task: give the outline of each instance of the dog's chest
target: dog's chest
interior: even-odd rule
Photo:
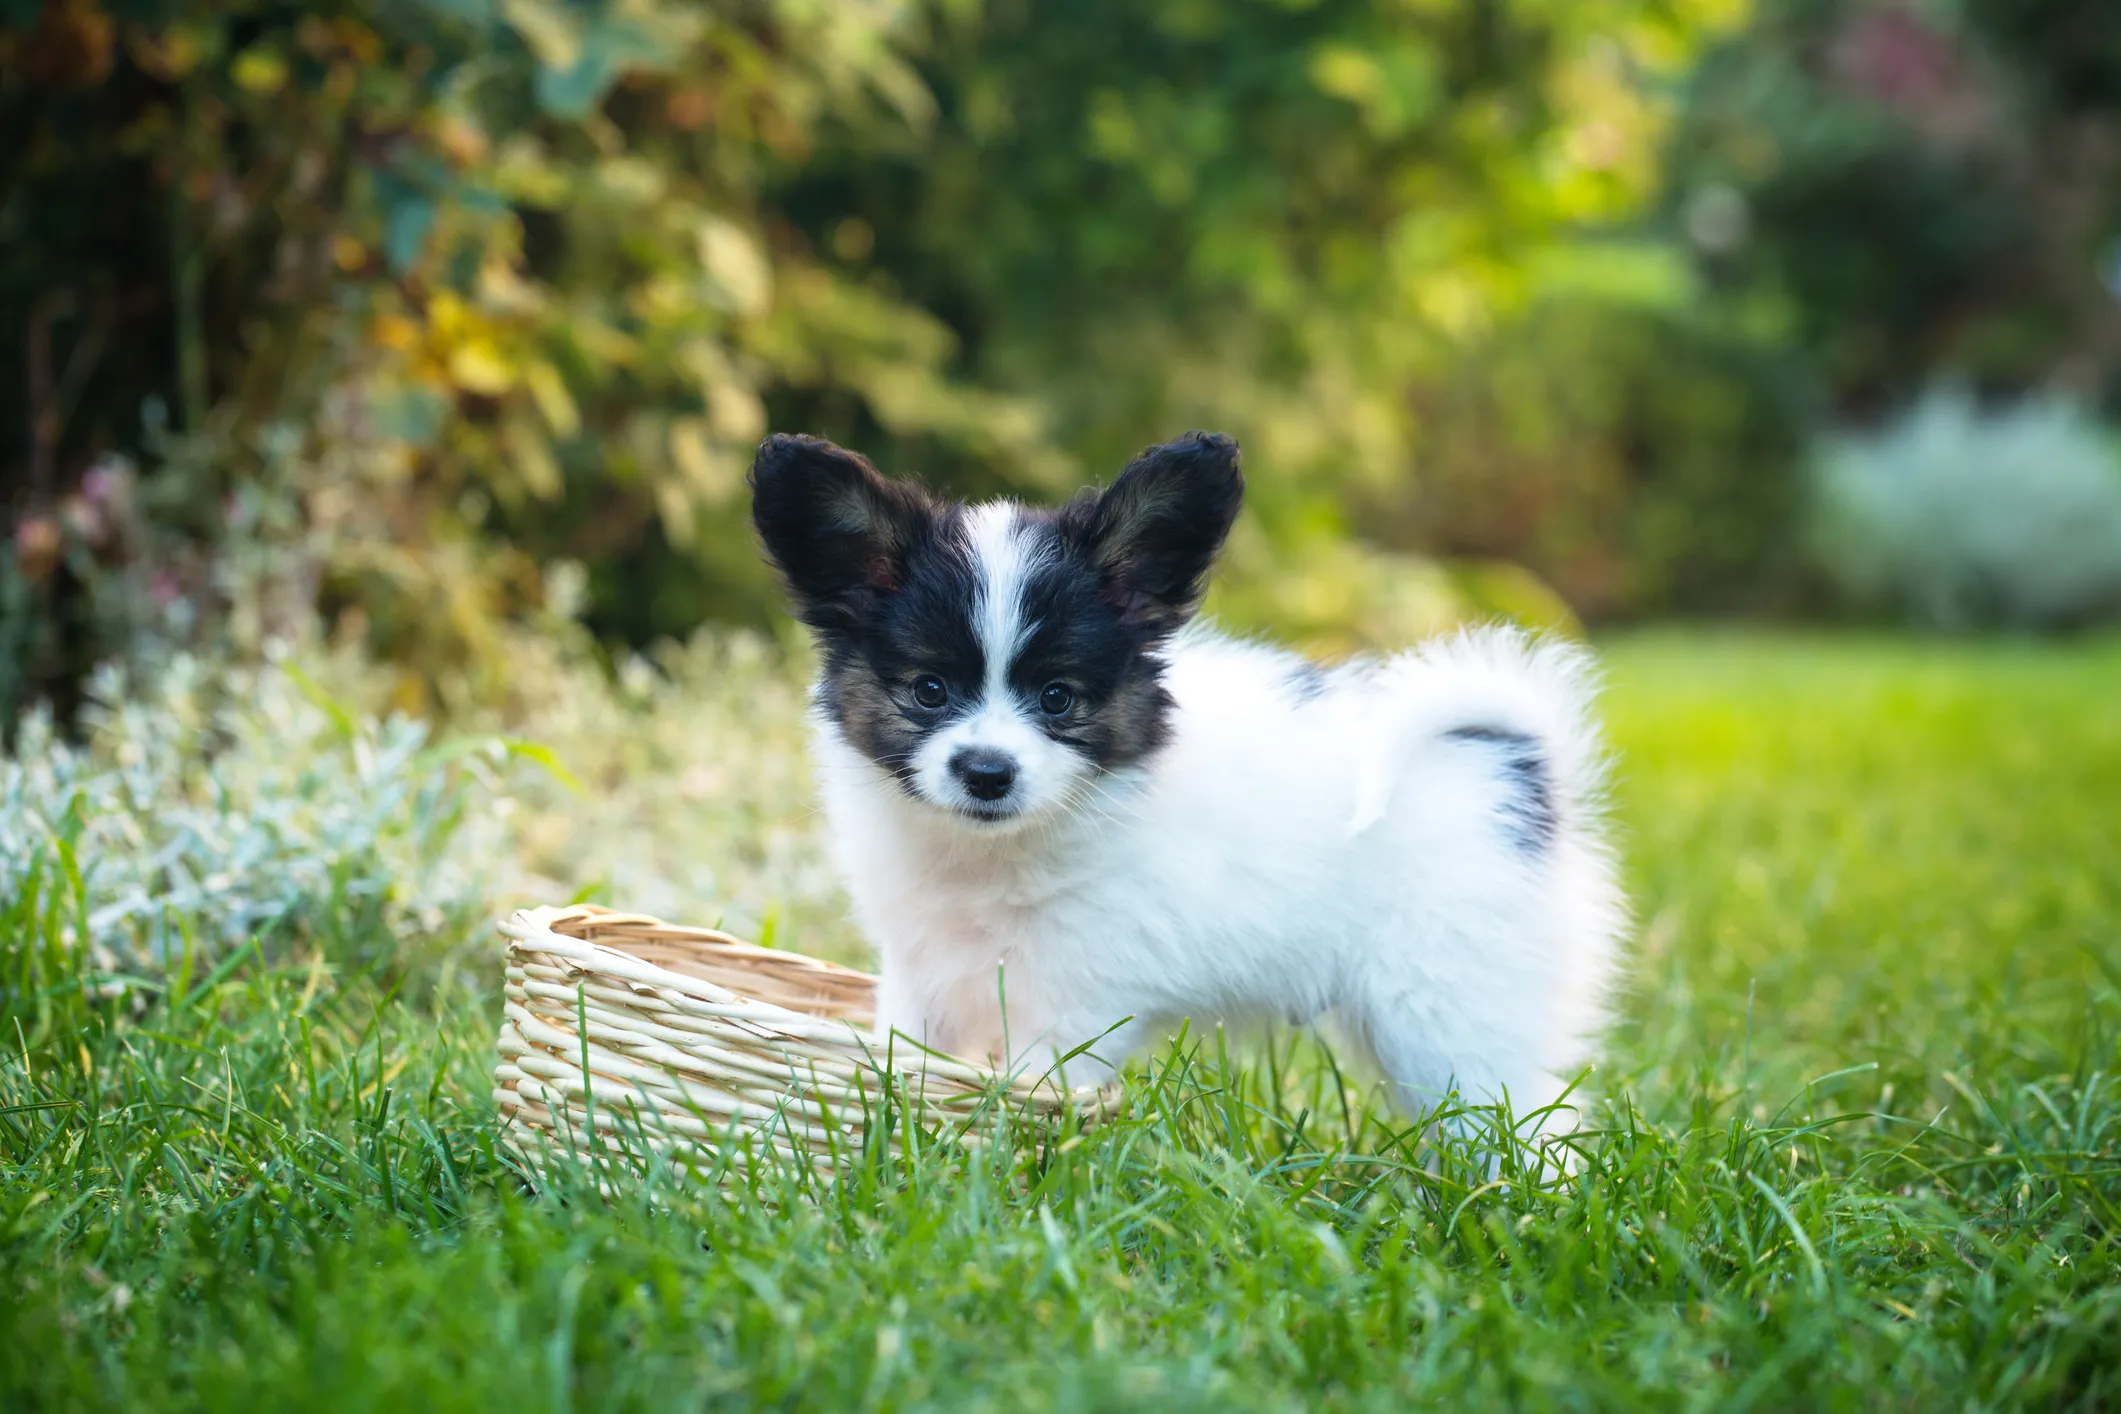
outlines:
[[[1069,916],[1079,910],[1095,883],[1091,873],[1072,860],[1025,853],[1002,858],[948,858],[911,861],[893,878],[872,881],[894,926],[890,930],[932,952],[961,954],[970,962],[983,964],[1033,945],[1043,936],[1068,926]]]

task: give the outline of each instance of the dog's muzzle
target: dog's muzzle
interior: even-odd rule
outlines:
[[[987,748],[968,747],[953,754],[948,764],[951,773],[974,800],[990,803],[999,802],[1007,798],[1014,788],[1018,773],[1016,759],[1005,753]]]

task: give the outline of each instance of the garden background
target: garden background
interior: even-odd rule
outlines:
[[[390,0],[343,4],[0,0],[0,1168],[0,1389],[34,1407],[118,1404],[1135,1407],[1740,1404],[2110,1402],[2121,1349],[2115,1261],[2121,929],[2121,23],[2097,0],[748,0]],[[598,899],[859,961],[811,812],[800,722],[805,659],[749,534],[743,472],[766,430],[815,431],[960,493],[1056,498],[1191,426],[1242,440],[1250,497],[1209,606],[1224,623],[1342,656],[1501,616],[1592,641],[1606,663],[1639,946],[1576,1182],[1508,1169],[1510,1151],[1324,1101],[1318,1061],[1178,1052],[1144,1068],[1134,1117],[1069,1149],[999,1143],[987,1168],[876,1169],[830,1193],[527,1189],[496,1144],[485,1080],[498,971],[485,917],[520,902]]]

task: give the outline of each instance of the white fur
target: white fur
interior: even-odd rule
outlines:
[[[945,1050],[1038,1066],[1100,1035],[1089,1056],[1068,1063],[1070,1080],[1098,1079],[1181,1021],[1309,1020],[1331,1012],[1413,1108],[1456,1085],[1471,1098],[1507,1094],[1519,1113],[1550,1103],[1590,1059],[1626,917],[1597,814],[1601,763],[1585,660],[1578,651],[1498,629],[1448,638],[1396,658],[1334,670],[1308,695],[1300,658],[1194,627],[1165,648],[1173,738],[1142,766],[1099,776],[1043,737],[997,679],[977,715],[944,735],[1002,742],[1023,753],[1034,804],[1002,827],[937,807],[953,787],[939,774],[929,800],[916,799],[817,716],[820,775],[832,841],[862,925],[881,953],[879,1024]],[[1512,782],[1496,743],[1447,736],[1467,726],[1533,737],[1547,765],[1561,827],[1546,848],[1529,850],[1511,829]],[[989,642],[1017,642],[1026,626],[987,604]],[[974,524],[986,564],[1004,560],[1008,530]]]

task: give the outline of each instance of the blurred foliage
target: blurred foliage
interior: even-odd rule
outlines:
[[[1876,433],[1832,438],[1821,451],[1811,545],[1827,577],[1856,605],[1937,629],[2070,627],[2121,610],[2121,456],[2111,435],[2067,400],[2052,397],[1985,409],[1960,390],[1934,392]]]
[[[2052,386],[2115,396],[2116,50],[2064,1],[1712,0],[1198,0],[1034,6],[1023,0],[390,0],[299,5],[191,0],[0,0],[0,428],[10,539],[0,550],[0,709],[47,695],[68,715],[92,665],[142,637],[227,639],[244,654],[317,623],[402,665],[401,707],[464,706],[517,692],[516,627],[581,621],[612,651],[685,636],[707,619],[772,622],[776,597],[750,541],[741,482],[751,445],[768,426],[826,433],[962,492],[1054,496],[1187,426],[1220,427],[1245,441],[1253,509],[1233,551],[1220,611],[1333,651],[1387,643],[1476,612],[1564,622],[1573,610],[1597,618],[1755,605],[1792,542],[1803,423],[1889,410],[1945,374],[1990,392]]]
[[[1311,515],[1344,529],[1343,489],[1399,474],[1407,435],[1403,378],[1522,302],[1581,229],[1628,214],[1654,192],[1660,115],[1646,81],[1687,54],[1697,26],[1732,7],[1716,3],[1370,3],[1091,3],[1053,7],[997,0],[931,11],[917,50],[939,106],[933,137],[911,149],[848,131],[793,176],[784,201],[812,239],[858,267],[875,269],[961,332],[968,373],[1050,407],[1068,446],[1091,473],[1108,473],[1152,437],[1191,424],[1228,428],[1243,437],[1257,506],[1278,536]]]
[[[2121,412],[2121,34],[2106,6],[2057,0],[1761,0],[1745,24],[1710,42],[1682,86],[1663,149],[1658,216],[1632,228],[1685,265],[1577,288],[1468,343],[1458,367],[1413,381],[1420,435],[1411,474],[1390,484],[1364,529],[1421,550],[1506,556],[1540,573],[1589,618],[1815,607],[1819,600],[1802,551],[1808,444],[1818,426],[1866,428],[1894,418],[1938,382],[1956,383],[1991,401],[2059,393]],[[1968,502],[1946,518],[1965,528],[2014,495],[2026,505],[2007,525],[2038,523],[2055,498],[2022,456],[1975,484],[1951,464],[1904,469],[1908,505],[1958,486]],[[1902,513],[1859,521],[1887,541],[1844,549],[1877,563],[1905,552],[1910,521]],[[1937,555],[1949,560],[1967,543],[1939,522]],[[2121,575],[2121,552],[2106,551],[2096,575]],[[1856,580],[1835,572],[1829,585],[1849,594]]]
[[[240,646],[298,630],[311,611],[407,666],[406,706],[486,696],[509,680],[503,625],[558,609],[618,644],[682,634],[707,616],[761,620],[773,601],[741,513],[748,446],[769,424],[834,434],[958,488],[1052,495],[1190,424],[1222,426],[1245,438],[1264,540],[1260,573],[1337,564],[1350,488],[1403,473],[1409,372],[1533,293],[1541,256],[1652,193],[1658,112],[1640,78],[1671,71],[1732,0],[1523,0],[1483,6],[1185,0],[1155,5],[696,3],[667,0],[422,0],[302,6],[162,0],[11,0],[0,8],[0,329],[0,400],[27,435],[2,450],[15,529],[0,607],[15,701],[63,687],[140,626],[232,628]],[[91,503],[90,468],[130,493],[124,517]]]
[[[55,924],[68,951],[115,978],[211,968],[255,945],[272,960],[321,948],[340,961],[377,961],[368,944],[420,938],[422,953],[490,942],[477,921],[524,902],[593,898],[702,920],[839,958],[862,955],[825,855],[807,776],[801,663],[747,632],[703,632],[685,645],[664,644],[655,663],[626,656],[607,674],[585,651],[575,634],[511,634],[523,684],[501,732],[494,707],[466,713],[451,735],[389,710],[394,678],[362,653],[307,644],[260,664],[180,653],[143,675],[105,665],[89,679],[76,742],[64,738],[48,709],[27,713],[0,764],[0,899],[35,899],[39,874],[57,865],[73,887]]]
[[[2115,473],[2107,437],[2083,412],[2121,414],[2121,33],[2108,6],[2060,0],[1763,0],[1749,25],[1709,49],[1689,82],[1669,149],[1667,214],[1719,319],[1799,373],[1819,427],[1807,550],[1829,586],[1851,607],[1933,627],[2056,627],[2120,610],[2121,543],[2111,531]]]
[[[1710,287],[1753,322],[1757,335],[1799,352],[1840,414],[1863,418],[1890,412],[1942,378],[1991,394],[2058,388],[2121,411],[2121,32],[2108,5],[2071,0],[1763,0],[1751,25],[1709,51],[1692,79],[1671,147],[1672,214]]]
[[[1462,364],[1414,389],[1421,435],[1416,472],[1378,506],[1371,530],[1453,556],[1479,555],[1529,566],[1585,616],[1602,619],[1660,613],[1728,612],[1760,607],[1764,592],[1779,586],[1802,501],[1801,461],[1808,400],[1800,380],[1786,362],[1698,316],[1653,306],[1584,297],[1547,304],[1473,350]]]
[[[712,609],[758,616],[770,600],[740,515],[741,476],[773,395],[796,405],[827,394],[880,426],[1031,468],[1054,464],[1031,410],[945,376],[953,337],[928,313],[824,265],[776,226],[759,193],[771,168],[802,158],[825,116],[917,134],[932,118],[925,88],[886,43],[889,7],[594,5],[459,0],[303,7],[62,0],[7,12],[0,326],[25,331],[0,351],[0,393],[32,437],[6,451],[16,507],[14,624],[91,622],[98,571],[152,558],[162,600],[225,608],[211,552],[186,559],[79,526],[84,467],[115,457],[144,464],[161,532],[207,553],[239,529],[232,500],[261,491],[292,533],[279,571],[344,627],[412,666],[415,699],[494,659],[497,625],[543,602],[542,565],[569,559],[587,565],[590,621],[627,639],[686,630]],[[95,649],[77,629],[29,644],[31,685],[74,678]]]
[[[804,167],[786,191],[787,207],[819,244],[880,271],[962,331],[967,370],[983,382],[1041,401],[1088,472],[1106,474],[1149,438],[1187,425],[1230,429],[1245,443],[1251,514],[1226,563],[1213,611],[1330,654],[1404,642],[1475,615],[1498,613],[1542,624],[1573,624],[1569,608],[1486,546],[1448,546],[1420,532],[1379,543],[1376,511],[1421,477],[1412,453],[1428,411],[1405,390],[1551,294],[1591,287],[1627,300],[1670,283],[1677,266],[1667,253],[1614,241],[1586,250],[1581,234],[1633,214],[1655,191],[1663,116],[1656,85],[1732,7],[1713,4],[1469,5],[1029,5],[1001,0],[972,15],[941,13],[919,50],[940,111],[931,142],[901,151],[851,135]],[[981,490],[1047,489],[966,466],[949,479]],[[1444,565],[1406,550],[1470,550],[1477,558]]]

